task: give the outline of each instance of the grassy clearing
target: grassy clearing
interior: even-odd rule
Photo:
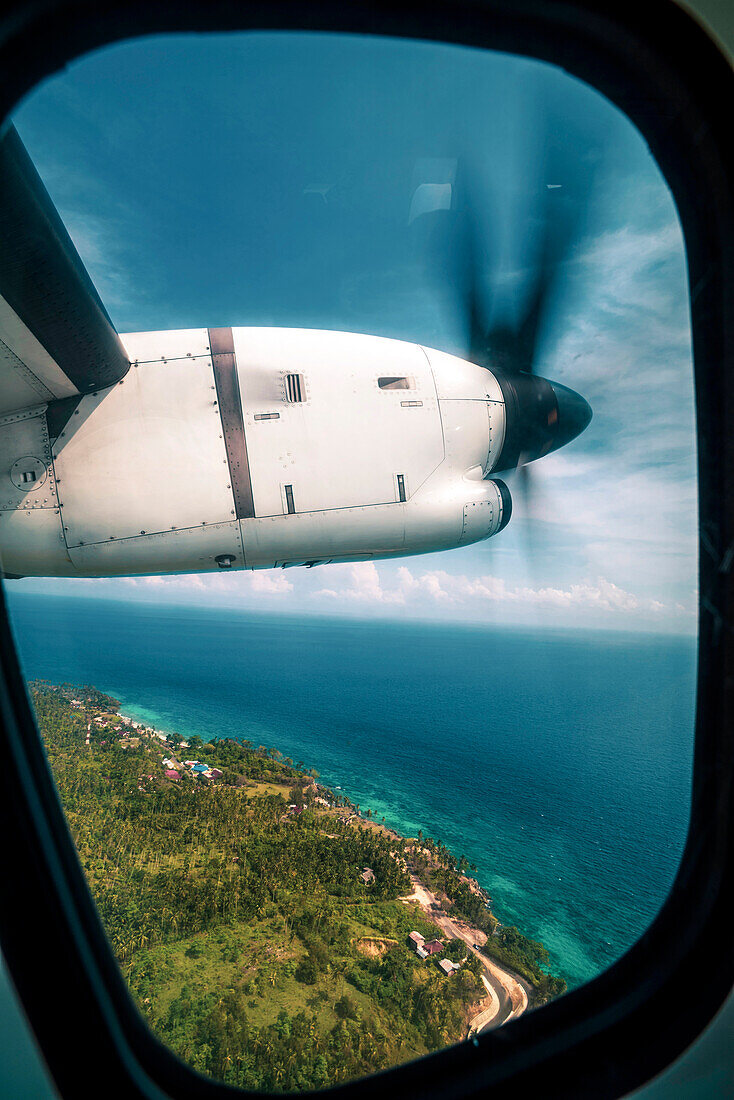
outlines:
[[[280,783],[273,781],[250,781],[247,786],[243,788],[245,796],[249,799],[266,796],[281,795],[287,802],[290,787],[288,783]]]

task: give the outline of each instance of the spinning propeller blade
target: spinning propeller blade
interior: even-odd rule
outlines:
[[[464,357],[490,370],[498,378],[505,399],[506,419],[505,443],[491,474],[516,471],[516,482],[527,508],[531,499],[531,479],[527,464],[568,443],[583,431],[593,415],[588,404],[577,392],[538,374],[544,339],[552,321],[564,275],[564,267],[581,235],[589,192],[588,179],[581,194],[565,184],[556,149],[549,149],[543,160],[543,172],[529,200],[527,218],[515,220],[508,229],[522,235],[513,259],[530,252],[533,260],[507,276],[483,245],[474,198],[466,193],[462,210],[434,226],[434,244],[453,260],[443,265],[451,286],[464,335]],[[511,290],[512,308],[508,308],[508,286]]]

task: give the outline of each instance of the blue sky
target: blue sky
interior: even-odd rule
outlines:
[[[423,247],[419,220],[408,224],[415,186],[443,171],[470,181],[493,310],[512,316],[533,261],[535,198],[548,181],[589,199],[579,239],[565,262],[552,320],[543,331],[541,373],[576,389],[590,401],[595,419],[578,441],[533,465],[534,492],[529,503],[516,491],[513,519],[504,533],[475,547],[396,561],[250,574],[87,581],[21,581],[16,589],[341,614],[473,619],[512,623],[689,632],[695,630],[697,539],[694,409],[684,245],[672,198],[644,142],[624,116],[594,91],[546,64],[455,47],[343,37],[261,34],[150,38],[99,51],[50,80],[21,105],[14,120],[119,331],[257,324],[336,328],[404,338],[462,354],[462,324],[447,278]],[[546,180],[542,153],[551,134],[554,180]]]

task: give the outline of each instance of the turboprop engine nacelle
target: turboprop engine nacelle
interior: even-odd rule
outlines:
[[[318,564],[331,561],[355,561],[448,549],[490,537],[507,525],[512,508],[505,484],[487,478],[501,453],[505,436],[505,406],[501,386],[489,371],[441,352],[397,340],[337,332],[256,328],[146,332],[121,337],[133,365],[121,382],[91,394],[42,405],[0,418],[0,551],[5,572],[18,575],[103,576]]]

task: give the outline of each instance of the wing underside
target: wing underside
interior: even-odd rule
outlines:
[[[14,128],[10,126],[0,141],[0,418],[39,405],[77,397],[120,381],[129,368],[128,356],[87,272],[31,160]]]

